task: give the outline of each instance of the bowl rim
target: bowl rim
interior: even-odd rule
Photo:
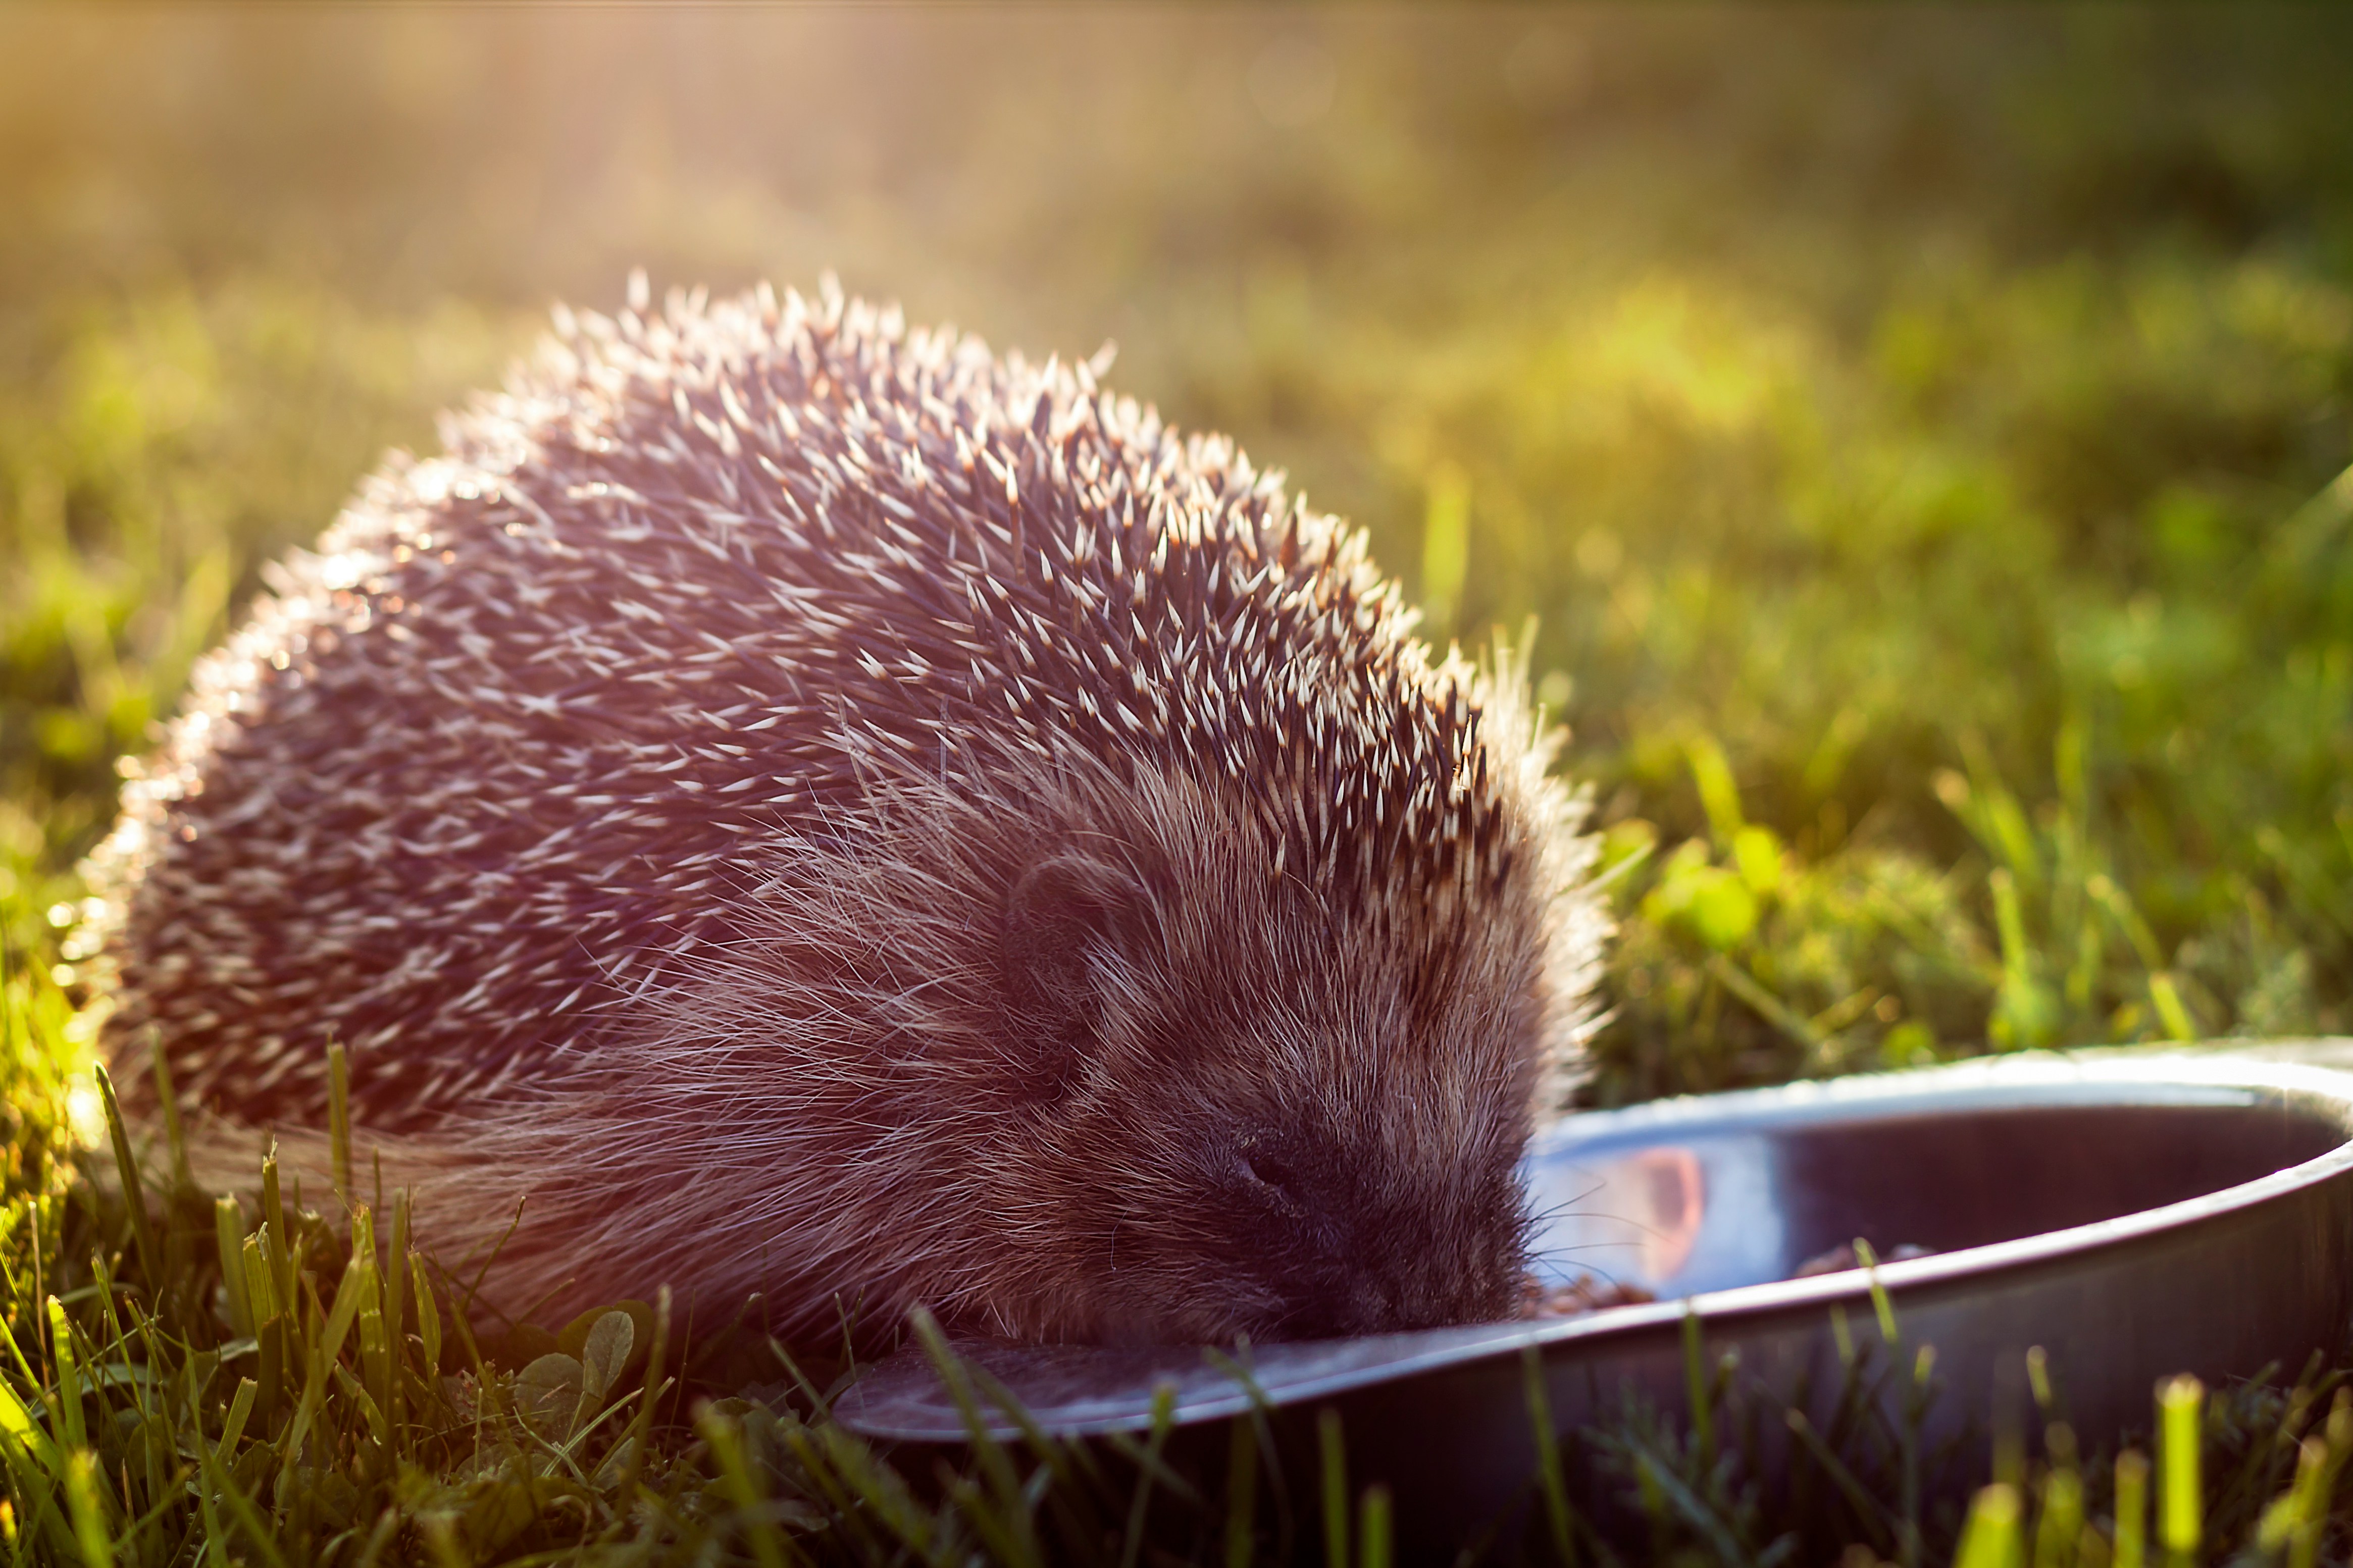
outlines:
[[[1969,1110],[2115,1106],[2306,1104],[2332,1112],[2348,1134],[2337,1147],[2274,1173],[2173,1203],[2029,1236],[1804,1278],[1761,1282],[1553,1319],[1520,1320],[1338,1340],[1240,1347],[1167,1347],[1167,1371],[1138,1390],[1202,1368],[1218,1351],[1247,1377],[1178,1396],[1173,1425],[1187,1426],[1339,1395],[1492,1358],[1678,1327],[1687,1319],[1731,1324],[1777,1312],[1850,1307],[1886,1293],[1984,1280],[2119,1248],[2264,1205],[2353,1168],[2353,1041],[2335,1039],[2158,1049],[2144,1047],[2014,1053],[1926,1067],[1657,1100],[1622,1109],[1571,1113],[1532,1137],[1530,1157],[1587,1145],[1648,1144],[1681,1127],[1827,1124]],[[963,1440],[965,1426],[860,1419],[861,1392],[877,1371],[905,1360],[903,1350],[847,1389],[835,1412],[848,1426],[869,1436],[921,1441]],[[1149,1430],[1152,1418],[1130,1411],[1064,1417],[1032,1410],[1037,1424],[1060,1436]],[[1264,1386],[1261,1366],[1349,1344],[1373,1352]],[[1009,1347],[993,1341],[990,1346],[1060,1355],[1084,1354],[1094,1347]],[[2039,1097],[2024,1106],[2011,1098],[2023,1087]]]

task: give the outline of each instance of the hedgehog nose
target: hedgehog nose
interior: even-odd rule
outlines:
[[[1308,1300],[1297,1305],[1283,1326],[1287,1337],[1308,1339],[1339,1338],[1429,1326],[1420,1316],[1406,1310],[1397,1292],[1374,1272],[1359,1270],[1334,1277],[1328,1275]]]

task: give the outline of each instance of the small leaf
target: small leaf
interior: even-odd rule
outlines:
[[[628,1313],[612,1310],[598,1319],[589,1332],[581,1357],[584,1411],[597,1407],[618,1380],[628,1361],[635,1339],[635,1326]]]
[[[640,1350],[649,1342],[654,1328],[654,1309],[645,1302],[624,1299],[586,1310],[557,1331],[554,1348],[578,1358],[584,1355],[589,1333],[607,1314],[617,1311],[629,1316],[634,1329],[633,1345]]]
[[[427,1275],[425,1261],[421,1253],[412,1249],[407,1257],[416,1301],[417,1336],[424,1352],[424,1369],[428,1376],[438,1373],[441,1363],[441,1321]]]
[[[544,1433],[564,1436],[579,1405],[583,1383],[582,1363],[570,1356],[555,1352],[535,1359],[517,1375],[512,1388],[518,1409],[533,1426]]]

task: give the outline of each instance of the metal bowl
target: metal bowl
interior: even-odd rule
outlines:
[[[1046,1432],[1064,1436],[1148,1428],[1155,1390],[1172,1387],[1177,1425],[1219,1421],[1263,1402],[1288,1446],[1326,1405],[1342,1414],[1353,1478],[1389,1485],[1405,1540],[1459,1541],[1524,1500],[1535,1460],[1524,1352],[1536,1352],[1553,1422],[1564,1432],[1620,1410],[1629,1393],[1675,1417],[1685,1405],[1684,1317],[1696,1313],[1709,1359],[1735,1350],[1746,1389],[1817,1409],[1843,1373],[1839,1341],[1877,1340],[1872,1274],[1892,1302],[1905,1356],[1930,1343],[1941,1388],[1922,1437],[1930,1444],[1986,1430],[2002,1390],[2022,1388],[2024,1352],[2042,1346],[2066,1415],[2089,1436],[2147,1422],[2154,1379],[2183,1370],[2217,1383],[2340,1348],[2353,1306],[2353,1040],[2222,1050],[2025,1055],[1577,1115],[1538,1137],[1524,1168],[1540,1222],[1538,1272],[1559,1281],[1588,1273],[1648,1289],[1660,1300],[1570,1317],[1248,1349],[1249,1384],[1200,1349],[1132,1350],[970,1342],[957,1349],[1006,1388]],[[903,1351],[847,1390],[836,1413],[852,1429],[881,1438],[954,1443],[968,1436],[962,1415],[923,1358]],[[1855,1238],[1930,1255],[1799,1279],[1795,1270]]]

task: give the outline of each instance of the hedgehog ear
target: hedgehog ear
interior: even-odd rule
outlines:
[[[1032,865],[1018,881],[1009,899],[1002,928],[1000,953],[1005,993],[1021,1026],[1036,1039],[1043,1065],[1055,1071],[1061,1064],[1046,1060],[1085,1049],[1094,1039],[1093,1022],[1103,1007],[1094,966],[1103,958],[1136,955],[1148,928],[1150,904],[1145,887],[1128,871],[1082,855],[1056,855]]]

